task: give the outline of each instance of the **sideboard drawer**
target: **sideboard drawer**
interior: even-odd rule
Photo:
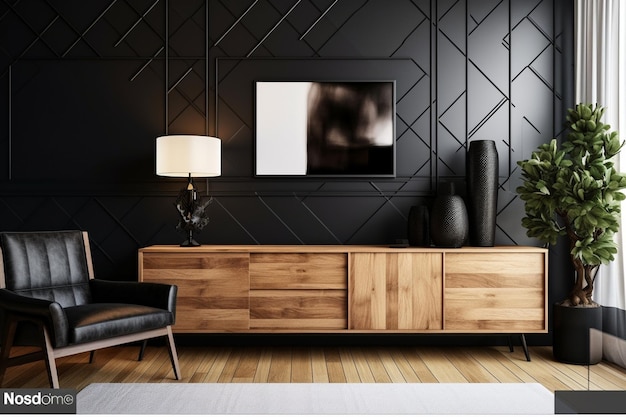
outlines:
[[[347,254],[343,253],[251,253],[250,258],[250,289],[347,289]]]
[[[347,329],[347,292],[343,290],[250,290],[250,329]]]
[[[250,257],[250,329],[347,329],[347,253],[252,253]]]

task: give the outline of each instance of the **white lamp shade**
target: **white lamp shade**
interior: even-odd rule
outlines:
[[[156,174],[160,176],[179,177],[212,177],[221,175],[221,140],[215,137],[206,136],[184,135],[170,135],[158,137],[156,141]]]

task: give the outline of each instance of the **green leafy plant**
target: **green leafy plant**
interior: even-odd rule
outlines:
[[[619,153],[623,145],[616,131],[610,132],[610,126],[601,122],[605,109],[599,105],[579,104],[573,109],[569,109],[566,119],[569,130],[565,141],[559,146],[556,139],[542,145],[527,160],[517,161],[522,171],[523,185],[516,190],[525,204],[526,215],[522,220],[522,224],[527,230],[527,235],[550,245],[556,244],[559,236],[565,235],[569,238],[571,259],[576,273],[573,286],[568,298],[571,305],[593,305],[592,296],[597,271],[600,265],[613,261],[618,248],[613,236],[619,229],[620,202],[626,198],[620,190],[626,187],[626,175],[616,171],[612,158]]]

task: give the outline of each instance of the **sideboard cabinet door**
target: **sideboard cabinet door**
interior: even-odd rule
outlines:
[[[516,253],[512,252],[500,253],[495,250],[490,252],[478,253],[445,253],[445,281],[444,302],[445,330],[474,332],[487,331],[518,332],[539,332],[547,330],[546,309],[546,253],[542,252],[527,253],[521,252]]]
[[[442,253],[402,253],[351,253],[349,273],[349,328],[356,330],[440,330],[442,326]]]
[[[240,330],[249,328],[249,253],[197,253],[171,252],[146,253],[140,254],[140,279],[145,282],[159,282],[178,285],[176,320],[173,330],[180,333],[203,332],[213,330]]]

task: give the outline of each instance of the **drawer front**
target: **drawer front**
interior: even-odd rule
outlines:
[[[545,288],[546,284],[545,269],[545,255],[541,253],[504,253],[460,254],[446,254],[445,263],[444,317],[446,330],[470,331],[485,331],[534,332],[547,330]]]
[[[347,292],[343,290],[251,290],[250,295],[250,329],[347,329]]]
[[[347,254],[262,253],[250,255],[250,325],[252,329],[347,329]]]
[[[249,254],[237,254],[144,253],[140,268],[141,279],[145,282],[158,282],[178,285],[176,320],[173,330],[177,332],[199,332],[211,330],[238,329],[249,329],[249,277],[248,272]]]
[[[343,253],[298,253],[252,253],[250,257],[250,289],[347,289],[347,254]]]

